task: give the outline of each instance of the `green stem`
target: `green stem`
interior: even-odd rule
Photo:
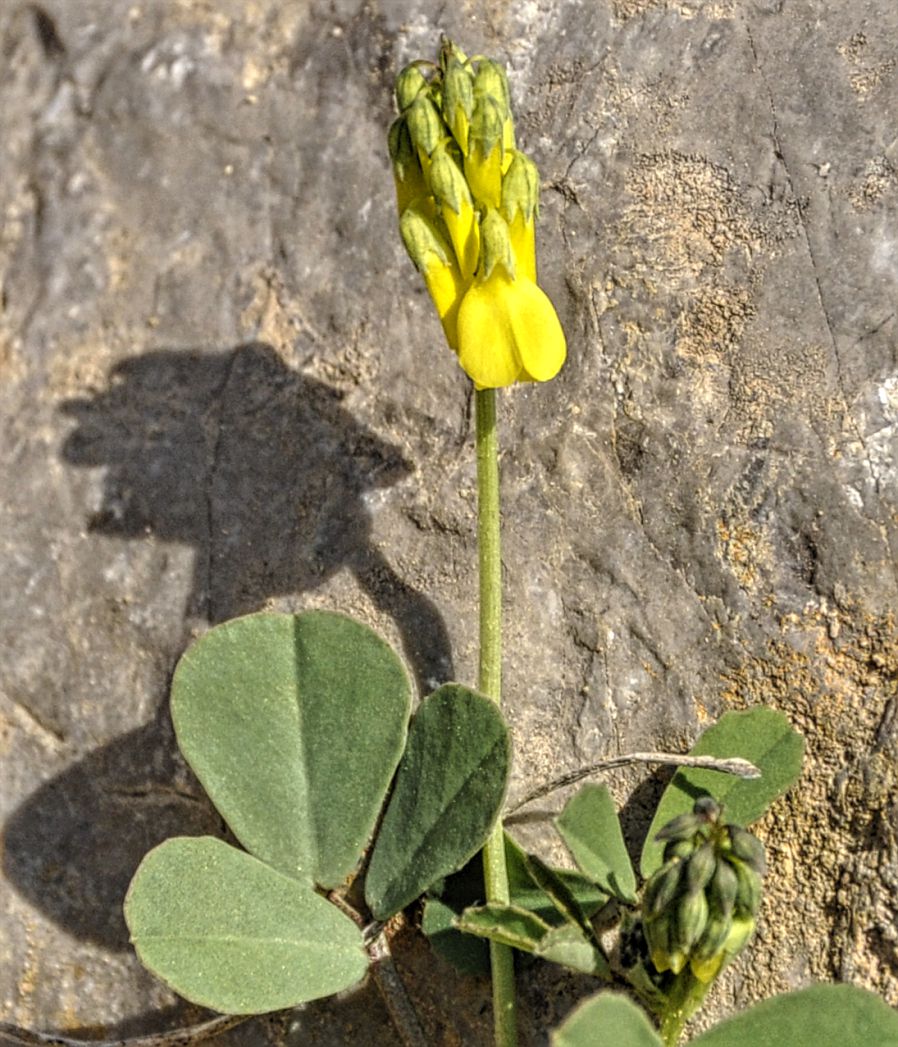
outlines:
[[[669,996],[661,1021],[660,1033],[666,1047],[677,1047],[687,1022],[695,1013],[703,1001],[709,986],[693,977],[687,970],[680,974]]]
[[[480,593],[480,642],[479,691],[500,705],[501,701],[501,576],[498,447],[496,421],[496,392],[493,388],[475,391],[477,479],[478,483],[478,537]],[[513,952],[509,947],[490,942],[493,998],[495,1047],[516,1047],[517,1031]],[[502,822],[500,818],[483,848],[484,881],[488,901],[503,904],[509,903],[509,893]]]

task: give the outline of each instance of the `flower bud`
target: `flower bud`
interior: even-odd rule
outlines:
[[[445,226],[439,218],[430,212],[425,204],[421,201],[410,204],[402,215],[400,221],[400,231],[408,254],[423,276],[442,323],[447,340],[451,348],[457,349],[457,314],[465,288],[449,239]]]
[[[484,280],[488,279],[497,265],[502,265],[511,279],[515,276],[515,261],[507,224],[496,209],[488,208],[481,222],[480,237],[480,268],[477,275]]]
[[[412,142],[422,157],[429,157],[444,136],[445,128],[437,109],[427,93],[417,94],[407,111],[406,118]]]
[[[749,865],[757,873],[762,877],[766,872],[766,858],[764,846],[755,836],[744,829],[735,825],[729,825],[727,829],[732,853],[735,857]]]
[[[711,911],[727,918],[732,914],[738,886],[738,881],[735,872],[729,863],[722,859],[718,861],[708,889],[709,901]]]
[[[490,96],[476,101],[468,136],[468,147],[465,157],[465,173],[473,195],[479,204],[500,208],[503,170],[503,134],[504,118],[498,103]]]
[[[412,63],[404,68],[398,75],[395,86],[396,99],[400,112],[404,112],[415,100],[420,93],[426,93],[429,87],[427,80],[421,72],[417,63]]]
[[[400,215],[413,200],[426,195],[428,191],[418,156],[411,139],[406,119],[400,116],[390,127],[388,137],[388,145],[393,169],[397,195],[397,204]]]
[[[511,162],[502,180],[501,199],[501,211],[509,225],[519,212],[527,223],[535,218],[538,208],[540,184],[539,174],[535,164],[524,154],[515,150],[512,154]]]
[[[469,67],[453,57],[449,59],[443,79],[442,110],[443,118],[450,128],[462,151],[466,154],[468,147],[468,133],[474,109],[473,75]]]
[[[505,70],[502,65],[490,59],[483,58],[479,61],[473,83],[473,94],[479,99],[487,97],[492,98],[499,106],[502,123],[510,114],[510,94]]]
[[[737,860],[730,863],[736,874],[737,880],[737,889],[734,908],[738,916],[754,916],[759,908],[762,889],[761,878],[755,870],[746,863]]]
[[[472,277],[477,267],[480,245],[479,229],[471,195],[459,160],[442,142],[434,151],[431,161],[429,175],[431,189],[450,236],[463,278],[467,280]],[[457,153],[457,145],[452,147]]]
[[[681,841],[692,840],[702,824],[702,818],[694,813],[687,813],[675,817],[665,824],[655,837],[656,841]]]
[[[688,953],[700,938],[705,929],[709,913],[708,903],[703,890],[692,893],[687,893],[681,899],[676,911],[675,928],[672,938],[672,942],[678,950]]]
[[[659,915],[669,907],[679,891],[683,864],[681,859],[674,859],[666,864],[656,871],[646,884],[643,897],[643,910],[648,917],[653,917]]]
[[[718,862],[713,845],[709,842],[704,844],[692,853],[686,863],[686,879],[687,889],[690,893],[703,892],[714,873]]]

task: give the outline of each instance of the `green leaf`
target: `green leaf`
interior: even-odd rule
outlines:
[[[536,885],[548,896],[553,905],[566,923],[574,926],[590,939],[595,939],[593,928],[573,893],[556,872],[537,856],[528,854],[525,858],[526,869]]]
[[[491,940],[525,952],[535,952],[543,936],[553,928],[527,909],[497,904],[488,904],[480,907],[467,909],[457,918],[456,926],[462,932]]]
[[[170,839],[148,853],[137,870],[125,900],[125,917],[136,951],[145,966],[190,1002],[224,1013],[252,1014],[278,1010],[342,991],[362,979],[368,967],[360,931],[355,924],[311,888],[213,837]]]
[[[551,924],[560,921],[558,910],[546,893],[534,881],[527,869],[526,854],[513,838],[505,833],[505,852],[511,905],[529,909]],[[551,871],[567,888],[587,918],[591,918],[608,900],[608,895],[587,878],[574,871],[552,867]]]
[[[583,932],[575,926],[568,924],[563,926],[552,928],[542,938],[534,951],[536,956],[544,960],[564,966],[577,972],[607,978],[611,977],[610,969],[606,958],[596,946],[586,938]]]
[[[742,757],[754,763],[762,773],[758,779],[742,779],[722,772],[691,768],[678,770],[662,796],[644,844],[640,868],[646,879],[662,864],[663,844],[653,839],[662,827],[674,817],[691,811],[696,798],[708,794],[725,807],[724,821],[746,826],[761,817],[773,801],[785,792],[799,778],[804,747],[804,738],[791,727],[785,714],[766,707],[756,707],[743,711],[726,713],[700,736],[689,754],[721,757]]]
[[[608,893],[630,903],[636,901],[636,878],[624,841],[616,808],[610,793],[605,785],[586,784],[569,801],[554,823],[580,869]]]
[[[461,914],[449,905],[436,898],[428,898],[424,904],[421,930],[427,937],[435,951],[445,960],[462,972],[471,975],[488,975],[490,971],[489,945],[482,938],[463,933],[456,927],[456,919]]]
[[[412,722],[407,745],[384,818],[375,843],[366,878],[365,891],[367,903],[376,919],[386,919],[413,901],[440,878],[460,868],[482,846],[501,809],[506,790],[510,764],[510,745],[507,728],[494,702],[458,684],[447,684],[423,701]]]
[[[281,872],[329,887],[337,886],[354,869],[374,828],[388,786],[404,746],[411,694],[407,673],[393,651],[369,628],[351,619],[324,611],[298,615],[255,614],[215,626],[187,651],[179,663],[172,685],[172,714],[180,748],[212,800],[242,845],[252,854]]]
[[[692,1041],[693,1047],[795,1047],[898,1047],[898,1014],[878,997],[867,991],[849,985],[818,985],[795,992],[770,998],[723,1022]]]
[[[644,1013],[625,996],[611,993],[601,993],[588,999],[576,1008],[563,1024],[551,1036],[551,1047],[663,1047],[662,1041]],[[776,1047],[785,1047],[788,1041],[784,1041]]]

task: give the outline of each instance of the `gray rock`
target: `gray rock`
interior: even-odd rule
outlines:
[[[896,782],[898,458],[898,190],[896,10],[890,2],[835,6],[817,0],[611,0],[466,7],[385,3],[45,2],[0,8],[0,206],[0,514],[0,820],[4,827],[0,889],[0,1018],[30,1027],[107,1035],[153,1031],[198,1017],[139,967],[127,944],[120,899],[143,852],[167,835],[223,830],[174,747],[165,705],[169,675],[184,646],[211,623],[259,608],[329,607],[360,615],[402,648],[420,684],[476,678],[474,475],[469,393],[398,239],[385,141],[392,78],[406,60],[435,53],[440,31],[508,63],[521,140],[544,175],[540,273],[569,333],[570,361],[557,381],[501,395],[506,603],[505,703],[516,741],[515,792],[579,764],[631,749],[686,747],[719,711],[762,702],[782,708],[809,739],[804,779],[762,826],[772,869],[757,942],[713,992],[712,1016],[811,980],[840,978],[868,986],[898,1005]],[[410,935],[400,936],[397,959],[434,1043],[488,1043],[487,986],[458,978]],[[351,998],[310,1007],[289,1027],[260,1021],[228,1035],[230,1042],[327,1044],[396,1042],[385,1011],[370,985]],[[589,983],[549,969],[522,975],[524,1042],[537,1044]],[[610,779],[635,847],[664,779],[634,769]],[[550,855],[555,845],[545,825],[529,838]]]

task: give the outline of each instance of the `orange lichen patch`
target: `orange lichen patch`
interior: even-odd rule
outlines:
[[[748,524],[720,519],[716,523],[718,553],[723,561],[727,564],[743,589],[749,589],[755,586],[759,578],[759,568],[766,549],[766,544],[761,530]]]
[[[807,747],[802,779],[761,822],[759,830],[768,848],[771,868],[758,936],[751,958],[752,970],[763,975],[750,980],[765,996],[809,980],[838,978],[866,985],[894,1005],[898,1002],[898,870],[898,726],[898,631],[893,617],[867,615],[858,607],[845,604],[836,609],[821,608],[783,619],[782,639],[772,642],[765,657],[749,658],[725,677],[721,699],[735,709],[763,703],[781,709],[805,735]],[[721,993],[753,993],[757,990],[745,985],[738,990],[725,978]]]
[[[896,59],[870,48],[868,39],[863,32],[858,32],[837,48],[838,53],[846,60],[850,69],[849,80],[852,89],[862,100],[870,94],[894,73],[896,66]]]
[[[693,18],[700,14],[710,19],[719,19],[732,17],[735,12],[735,0],[717,0],[709,3],[705,0],[615,0],[613,8],[615,18],[620,22],[655,9],[665,9],[674,11],[687,20]]]
[[[762,247],[763,235],[752,219],[741,189],[725,169],[700,156],[667,152],[642,156],[631,169],[628,188],[633,200],[623,216],[623,225],[644,266],[673,285],[691,288],[694,278],[723,264],[727,252],[737,249],[752,251]]]
[[[829,358],[826,350],[819,344],[807,344],[747,339],[743,352],[732,354],[729,393],[734,417],[738,421],[740,437],[745,440],[771,437],[783,408],[789,405],[802,404],[805,409],[802,413],[810,417],[831,417],[844,409],[837,387],[833,386],[828,373]]]
[[[898,168],[885,157],[879,156],[868,161],[863,172],[848,189],[847,196],[855,210],[862,212],[872,209],[882,197],[898,188]]]
[[[738,347],[745,325],[755,312],[749,292],[746,288],[712,284],[698,289],[690,295],[686,306],[678,318],[676,348],[678,353],[684,356],[700,359],[723,357]]]

